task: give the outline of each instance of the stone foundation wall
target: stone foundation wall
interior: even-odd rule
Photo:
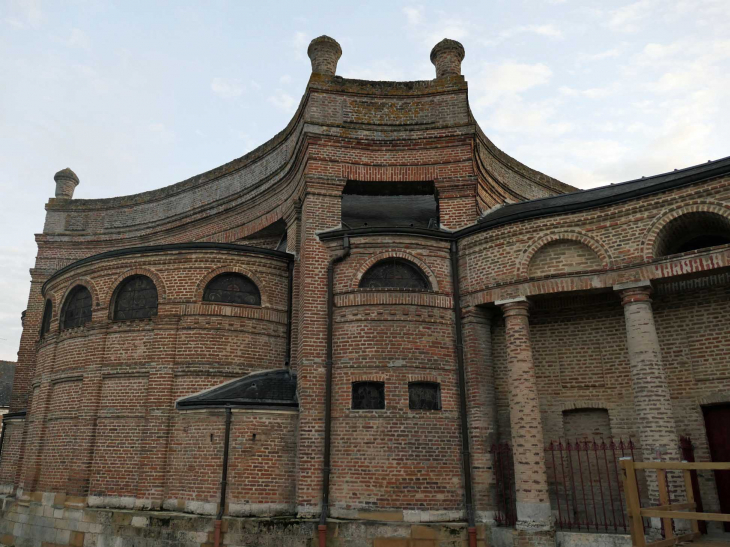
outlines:
[[[214,517],[193,515],[169,511],[154,512],[96,508],[72,508],[64,505],[64,496],[50,493],[37,496],[37,500],[20,504],[12,498],[2,498],[2,514],[0,518],[0,545],[18,547],[209,547],[213,545]],[[402,522],[359,521],[332,521],[328,522],[327,547],[463,547],[467,541],[466,523],[435,524],[414,524]],[[314,547],[318,546],[317,521],[290,517],[268,518],[246,518],[224,517],[222,524],[222,545],[228,547],[274,546],[279,547]],[[492,531],[482,524],[477,529],[478,547],[486,547]]]

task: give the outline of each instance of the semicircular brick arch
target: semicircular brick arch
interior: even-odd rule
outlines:
[[[549,244],[561,241],[570,241],[582,244],[594,252],[597,257],[601,262],[601,267],[606,270],[612,266],[613,260],[606,247],[597,240],[590,236],[579,230],[569,230],[551,233],[546,235],[540,236],[527,247],[523,251],[519,261],[518,274],[519,278],[529,278],[529,273],[530,263],[537,252],[544,247]]]
[[[199,281],[195,291],[194,300],[197,303],[202,302],[205,288],[212,279],[221,274],[228,273],[237,273],[248,277],[257,287],[259,291],[261,299],[261,307],[270,307],[270,301],[268,297],[268,292],[264,283],[258,276],[248,269],[240,266],[231,264],[217,267],[210,271]]]
[[[62,307],[65,303],[71,291],[77,286],[82,285],[88,289],[92,297],[92,313],[95,308],[100,306],[99,292],[93,281],[87,277],[82,277],[71,280],[64,291],[63,294],[58,303]],[[56,307],[56,302],[54,305],[57,309],[60,315],[60,308]],[[54,309],[54,314],[56,313],[56,309]]]
[[[109,311],[113,310],[113,301],[122,282],[129,277],[136,275],[140,275],[148,277],[152,280],[157,290],[158,298],[158,303],[164,302],[167,296],[167,289],[160,275],[154,270],[144,267],[139,267],[127,270],[118,276],[110,286],[104,300],[107,304]]]
[[[655,254],[657,243],[661,240],[660,236],[663,230],[669,223],[683,215],[691,213],[712,213],[720,215],[726,218],[730,221],[730,204],[726,204],[718,201],[710,200],[702,200],[688,205],[684,204],[669,208],[660,214],[652,223],[642,239],[642,244],[643,256],[646,261],[650,261],[656,258]]]
[[[424,274],[428,277],[432,292],[439,292],[439,285],[435,275],[426,263],[409,253],[402,251],[385,251],[372,256],[359,267],[354,276],[351,285],[351,289],[358,289],[361,280],[364,274],[374,265],[382,260],[389,258],[400,258],[411,262],[418,266]]]

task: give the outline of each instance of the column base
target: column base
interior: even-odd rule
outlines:
[[[556,537],[555,530],[533,531],[496,527],[492,528],[492,547],[556,547]]]
[[[517,530],[527,532],[554,532],[554,518],[552,514],[551,505],[548,503],[534,503],[516,502],[516,509],[517,521],[515,527]]]

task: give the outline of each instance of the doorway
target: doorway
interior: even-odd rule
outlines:
[[[723,404],[703,407],[703,412],[712,462],[730,462],[730,404]],[[730,471],[715,471],[715,478],[719,499],[721,512],[730,514]],[[724,523],[725,532],[730,532],[730,523]]]

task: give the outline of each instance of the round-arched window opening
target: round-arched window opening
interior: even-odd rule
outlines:
[[[143,275],[134,275],[124,280],[118,287],[114,305],[114,309],[113,320],[123,320],[144,319],[157,315],[158,301],[158,295],[156,287],[152,280],[148,277]]]
[[[50,331],[50,325],[52,317],[53,305],[51,300],[47,299],[45,304],[40,333],[41,338]]]
[[[363,275],[359,284],[360,288],[375,289],[425,290],[431,290],[430,282],[424,272],[417,266],[410,261],[398,258],[387,258],[376,263]]]
[[[236,273],[224,273],[213,278],[205,288],[203,296],[204,301],[228,304],[241,304],[257,306],[261,306],[261,295],[259,289],[253,281],[244,275]]]
[[[654,254],[656,258],[730,243],[730,219],[716,213],[706,212],[692,212],[677,217],[664,226],[657,237]]]
[[[92,315],[92,299],[91,294],[88,288],[82,285],[75,286],[67,297],[63,307],[61,326],[61,330],[65,330],[80,327],[91,321]]]

